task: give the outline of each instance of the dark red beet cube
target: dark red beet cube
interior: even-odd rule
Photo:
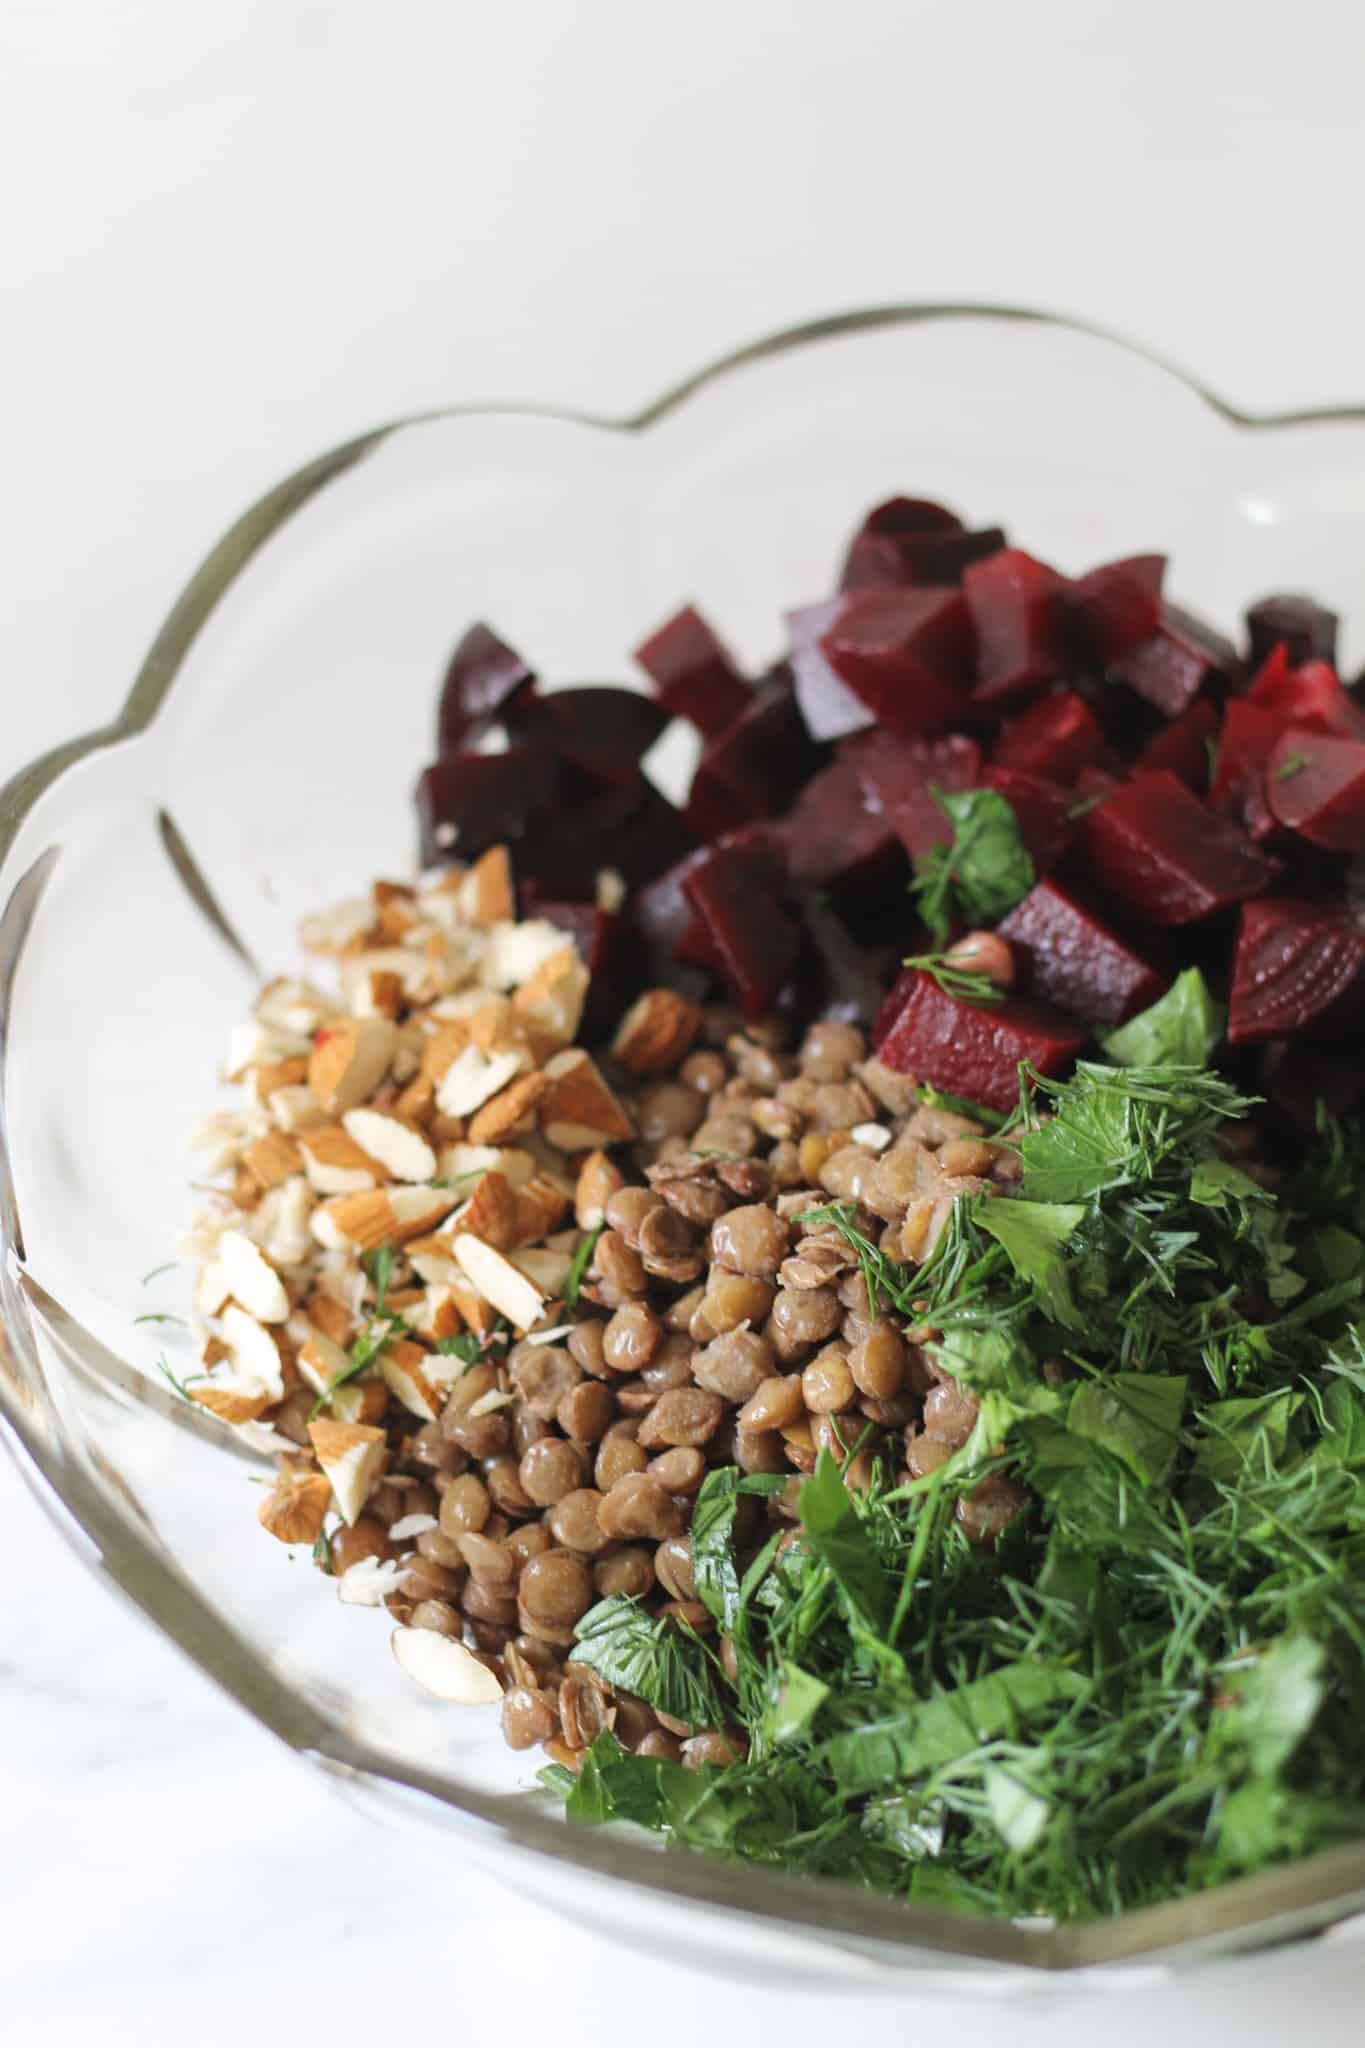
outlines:
[[[1277,645],[1251,684],[1245,701],[1274,716],[1280,729],[1291,724],[1349,738],[1365,738],[1365,713],[1342,685],[1334,668],[1327,661],[1313,660],[1294,668],[1283,645]]]
[[[914,861],[935,845],[950,843],[954,830],[934,794],[935,788],[954,793],[981,785],[982,766],[980,749],[975,742],[958,734],[934,740],[911,740],[877,730],[848,739],[840,749],[841,758],[852,762],[870,805],[887,821]]]
[[[564,795],[566,777],[552,750],[530,746],[512,748],[500,754],[457,753],[430,765],[420,777],[416,794],[422,865],[472,859],[496,843],[505,842],[512,848],[520,872],[520,848]]]
[[[932,977],[918,970],[884,1037],[876,1045],[877,1058],[897,1072],[913,1075],[917,1080],[1004,1111],[1020,1099],[1019,1065],[1026,1060],[1042,1075],[1056,1075],[1069,1066],[1086,1042],[1086,1028],[1045,1005],[1014,997],[994,1007],[973,1007],[945,994]]]
[[[933,502],[896,497],[876,507],[868,515],[851,544],[840,579],[841,590],[959,583],[965,566],[1004,546],[1004,534],[998,527],[969,534],[955,515]]]
[[[684,818],[698,838],[709,840],[749,820],[773,816],[786,809],[819,759],[803,722],[788,680],[775,676],[752,691],[743,714],[705,749],[693,777]]]
[[[1150,553],[1105,564],[1073,582],[1061,595],[1061,606],[1075,654],[1083,662],[1102,667],[1136,651],[1156,634],[1161,623],[1161,595],[1166,557]]]
[[[1281,735],[1269,760],[1265,787],[1268,804],[1278,822],[1319,846],[1340,852],[1359,853],[1365,850],[1365,742],[1331,736],[1301,728],[1291,728]]]
[[[1282,724],[1278,714],[1246,698],[1230,699],[1224,709],[1216,751],[1216,766],[1208,797],[1209,808],[1238,825],[1259,842],[1275,829],[1276,822],[1266,797],[1266,771]]]
[[[1044,776],[1059,784],[1071,785],[1084,768],[1098,764],[1108,751],[1105,736],[1084,699],[1074,691],[1066,691],[1042,698],[1006,726],[994,748],[992,758],[994,766]]]
[[[565,689],[520,700],[508,711],[507,723],[517,742],[535,742],[552,748],[566,759],[610,781],[631,781],[636,774],[641,759],[668,724],[668,714],[657,702],[639,692],[617,686],[586,686]]]
[[[1263,1056],[1259,1089],[1302,1135],[1316,1137],[1319,1104],[1323,1104],[1334,1116],[1345,1117],[1358,1113],[1365,1094],[1365,1070],[1354,1051],[1340,1051],[1303,1038],[1267,1043]]]
[[[438,699],[437,750],[440,756],[455,754],[505,716],[511,706],[534,691],[536,678],[521,656],[484,624],[476,623],[460,639],[450,659]]]
[[[800,608],[785,615],[790,637],[790,662],[796,698],[804,722],[813,740],[822,742],[842,738],[873,724],[872,712],[837,675],[820,643],[823,636],[842,610],[845,600],[839,596],[818,604]]]
[[[1066,580],[1054,570],[1019,549],[1005,548],[965,570],[962,587],[975,631],[977,650],[977,699],[993,701],[1059,678],[1066,668],[1065,617],[1060,603]]]
[[[721,733],[743,713],[751,688],[722,642],[695,608],[687,605],[635,650],[635,658],[650,676],[656,695],[668,715],[687,718],[709,739]]]
[[[926,588],[905,590],[865,590],[848,597],[818,645],[838,676],[884,727],[913,736],[937,730],[960,719],[970,696],[973,641],[967,607],[959,590]]]
[[[1079,795],[1042,776],[991,766],[985,772],[982,783],[1008,800],[1016,816],[1024,843],[1038,874],[1047,873],[1064,856],[1076,833],[1078,822],[1077,807]]]
[[[1021,969],[1026,992],[1086,1020],[1091,1026],[1110,1030],[1158,999],[1168,982],[1077,899],[1053,881],[1041,881],[997,926],[998,934],[1009,941]]]
[[[1228,1035],[1233,1044],[1307,1035],[1329,1039],[1357,1031],[1365,1017],[1365,932],[1345,903],[1269,897],[1243,906],[1232,970]]]
[[[1170,719],[1179,716],[1205,687],[1225,683],[1237,670],[1236,654],[1230,643],[1192,616],[1169,604],[1163,608],[1162,621],[1152,639],[1110,663],[1113,673]]]
[[[751,1022],[764,1015],[795,968],[800,948],[800,928],[784,906],[785,879],[780,861],[760,846],[729,843],[722,838],[685,871],[682,888],[701,926],[707,951],[717,962],[737,1002]]]
[[[1169,770],[1140,774],[1086,814],[1082,822],[1086,854],[1097,881],[1141,920],[1158,925],[1177,925],[1194,921],[1266,889],[1278,869],[1240,830],[1208,810]]]
[[[696,915],[686,894],[684,884],[687,874],[705,857],[707,849],[699,848],[684,856],[635,892],[629,906],[634,925],[647,945],[655,973],[667,973],[683,935],[696,920]]]
[[[813,777],[803,789],[794,807],[777,827],[792,881],[802,890],[828,892],[850,919],[862,926],[875,919],[909,884],[905,848],[887,820],[871,803],[852,760],[839,759]]]
[[[1293,667],[1316,659],[1335,666],[1339,616],[1307,596],[1285,594],[1266,596],[1248,609],[1246,616],[1249,638],[1249,660],[1254,667],[1263,664],[1277,645],[1282,645]]]
[[[1137,765],[1140,770],[1169,770],[1197,795],[1203,795],[1209,786],[1212,747],[1219,725],[1217,708],[1206,699],[1196,699],[1186,711],[1159,731],[1140,753]]]

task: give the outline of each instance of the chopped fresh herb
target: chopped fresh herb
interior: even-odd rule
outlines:
[[[997,792],[982,788],[950,793],[936,788],[933,797],[954,828],[951,843],[934,846],[917,860],[913,888],[920,914],[939,947],[956,924],[991,925],[1016,905],[1034,885],[1036,874],[1012,806]]]
[[[959,967],[945,954],[940,952],[906,957],[902,964],[907,968],[916,969],[928,975],[944,993],[958,1001],[977,1006],[991,1006],[1004,1001],[1004,990],[987,975],[979,971]]]
[[[183,1378],[177,1377],[164,1356],[159,1356],[156,1362],[158,1370],[177,1394],[187,1402],[192,1399],[187,1390],[189,1386],[205,1379],[207,1375],[203,1373],[190,1374]]]
[[[1213,1000],[1200,970],[1193,968],[1180,974],[1165,995],[1103,1041],[1104,1052],[1122,1066],[1184,1065],[1206,1067],[1224,1032],[1227,1011]]]
[[[583,1235],[575,1250],[564,1282],[563,1299],[566,1307],[572,1311],[578,1306],[580,1291],[589,1268],[597,1242],[606,1226],[600,1223]]]
[[[1296,776],[1310,764],[1311,757],[1305,753],[1296,751],[1289,754],[1273,771],[1273,779],[1278,782],[1286,781]]]
[[[486,1346],[484,1341],[473,1331],[465,1331],[437,1340],[434,1348],[438,1354],[458,1357],[468,1369],[485,1355]]]
[[[177,1262],[172,1261],[156,1266],[143,1276],[140,1285],[145,1287],[164,1275],[177,1270]]]
[[[573,1659],[593,1670],[605,1681],[633,1693],[658,1710],[698,1728],[716,1726],[726,1718],[723,1681],[702,1639],[664,1616],[653,1616],[634,1599],[614,1594],[593,1606],[577,1625]]]
[[[144,1313],[133,1318],[134,1326],[146,1324],[164,1324],[182,1327],[187,1326],[184,1318],[174,1314],[166,1313]]]
[[[935,1087],[927,1083],[920,1083],[915,1090],[916,1098],[927,1107],[940,1108],[966,1117],[978,1123],[988,1132],[996,1130],[1014,1119],[1014,1109],[1004,1113]]]
[[[1105,800],[1103,792],[1098,792],[1079,799],[1067,808],[1066,817],[1068,821],[1078,821]]]
[[[330,1380],[309,1411],[310,1420],[327,1405],[336,1391],[368,1370],[391,1342],[410,1333],[408,1324],[401,1314],[387,1307],[387,1296],[396,1265],[396,1255],[392,1245],[386,1242],[372,1251],[362,1254],[361,1264],[375,1291],[375,1301],[366,1323],[350,1347],[350,1363]]]
[[[313,1542],[311,1554],[313,1565],[327,1576],[336,1576],[332,1558],[330,1540],[326,1532],[320,1532]]]

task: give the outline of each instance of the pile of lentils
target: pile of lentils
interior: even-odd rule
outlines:
[[[503,1731],[514,1750],[540,1745],[570,1768],[604,1726],[629,1750],[695,1765],[734,1761],[745,1745],[735,1728],[691,1730],[573,1664],[574,1626],[599,1599],[622,1593],[713,1637],[716,1623],[696,1598],[688,1529],[697,1492],[711,1466],[792,1476],[780,1492],[742,1498],[738,1540],[756,1553],[776,1521],[796,1527],[798,1486],[827,1447],[852,1487],[867,1486],[878,1459],[890,1473],[923,1477],[966,1441],[977,1417],[973,1398],[933,1365],[883,1299],[872,1302],[856,1255],[836,1228],[804,1229],[798,1218],[831,1201],[856,1203],[855,1223],[897,1261],[926,1258],[956,1196],[1018,1177],[1018,1155],[965,1116],[921,1104],[911,1084],[868,1059],[865,1033],[843,1020],[817,1021],[791,1055],[780,1021],[744,1026],[732,1010],[706,1010],[695,1050],[636,1098],[640,1141],[609,1199],[573,1327],[560,1343],[517,1343],[501,1362],[477,1362],[455,1383],[440,1419],[418,1429],[359,1520],[331,1538],[332,1570],[391,1554],[387,1526],[414,1513],[435,1515],[385,1605],[403,1622],[467,1642],[504,1682]],[[994,1477],[957,1505],[970,1536],[990,1539],[1023,1501],[1012,1481]],[[503,1407],[472,1412],[500,1388],[514,1397]]]

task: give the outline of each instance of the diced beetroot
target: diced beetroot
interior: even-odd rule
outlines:
[[[967,607],[959,590],[930,588],[903,590],[865,590],[848,597],[818,645],[838,676],[884,727],[913,736],[939,729],[961,717],[970,694],[973,641]]]
[[[1094,802],[1104,800],[1122,785],[1127,778],[1105,767],[1091,767],[1083,770],[1077,778],[1073,793],[1072,812],[1076,819],[1085,813],[1078,807],[1084,804],[1091,807]]]
[[[1055,783],[1070,785],[1084,768],[1097,764],[1108,751],[1104,734],[1083,697],[1072,690],[1045,697],[1007,724],[993,751],[993,763],[998,767],[1046,776]]]
[[[618,872],[632,889],[646,883],[694,849],[697,840],[676,808],[645,776],[637,774],[632,781],[603,787],[556,818],[553,832],[546,833],[535,870],[565,894],[590,893],[602,868]]]
[[[1005,548],[966,569],[962,586],[975,631],[977,647],[977,699],[991,702],[1061,677],[1066,668],[1065,619],[1060,602],[1067,583],[1057,572],[1019,549]]]
[[[1269,897],[1243,906],[1232,971],[1228,1035],[1233,1044],[1308,1035],[1330,1038],[1356,1031],[1365,1017],[1365,932],[1345,903]]]
[[[1357,853],[1365,850],[1365,741],[1339,738],[1292,726],[1278,741],[1268,763],[1265,786],[1267,800],[1277,821],[1315,844],[1338,852]]]
[[[681,885],[703,928],[705,941],[747,1018],[757,1021],[770,1007],[796,965],[800,947],[800,929],[787,910],[783,901],[785,881],[780,862],[762,848],[721,839],[686,871]]]
[[[871,587],[889,588],[934,584],[958,584],[965,566],[1004,547],[1004,534],[998,527],[969,534],[955,514],[931,502],[896,497],[872,509],[851,544],[840,579],[841,590]]]
[[[1007,768],[992,766],[985,771],[983,783],[1005,798],[1014,810],[1025,845],[1039,875],[1048,872],[1065,854],[1077,830],[1075,793],[1042,776],[1017,772]]]
[[[1170,604],[1163,607],[1162,622],[1152,638],[1110,664],[1115,674],[1170,719],[1179,716],[1205,687],[1224,682],[1237,671],[1236,653],[1231,644],[1200,621]]]
[[[919,969],[902,967],[883,999],[876,1013],[872,1036],[873,1047],[879,1047],[888,1035],[900,1013],[918,985]]]
[[[547,747],[515,747],[499,754],[457,753],[437,761],[424,771],[416,790],[421,859],[423,866],[474,858],[495,843],[506,841],[514,851],[564,794],[565,774],[556,756]]]
[[[839,596],[817,604],[803,607],[785,614],[790,640],[790,664],[798,706],[811,737],[820,742],[839,739],[868,727],[873,721],[871,712],[837,675],[821,645],[822,637],[842,610],[845,600]]]
[[[1276,827],[1266,796],[1266,770],[1282,724],[1278,714],[1245,698],[1230,699],[1225,706],[1216,751],[1216,767],[1208,798],[1210,808],[1248,832],[1254,840],[1264,840]]]
[[[799,906],[801,921],[809,943],[804,956],[818,975],[813,1004],[822,1015],[834,1015],[866,1025],[877,1015],[882,998],[882,978],[875,955],[853,936],[845,919],[818,895],[804,895]]]
[[[1189,923],[1265,889],[1278,869],[1241,831],[1212,813],[1168,770],[1139,774],[1082,819],[1086,853],[1099,882],[1142,920],[1162,926]]]
[[[872,937],[879,917],[903,894],[909,879],[904,846],[884,816],[872,806],[852,761],[840,758],[810,780],[779,828],[789,874],[798,888],[828,893],[849,922]]]
[[[917,1080],[1004,1111],[1019,1100],[1019,1062],[1028,1061],[1042,1075],[1057,1075],[1069,1065],[1087,1041],[1084,1027],[1047,1006],[1016,997],[992,1007],[973,1007],[945,994],[932,977],[916,969],[915,980],[884,1038],[876,1045],[877,1058],[896,1071],[913,1075]]]
[[[522,699],[509,709],[507,721],[516,741],[548,745],[565,758],[611,781],[630,781],[635,777],[640,761],[668,723],[668,714],[657,702],[639,692],[617,686],[583,686]]]
[[[742,715],[705,749],[693,777],[684,818],[698,838],[710,840],[751,819],[773,816],[787,807],[815,765],[819,756],[804,726],[788,679],[775,675],[754,689]]]
[[[1091,1026],[1113,1028],[1158,999],[1168,982],[1073,896],[1053,881],[1043,880],[996,926],[1000,936],[1008,940],[1023,971],[1023,986],[1028,993],[1086,1020]]]
[[[655,693],[668,715],[689,719],[708,739],[719,735],[743,713],[751,690],[727,649],[695,607],[685,606],[635,650],[635,658],[653,681]]]
[[[476,623],[465,633],[452,653],[440,692],[437,725],[437,751],[440,756],[456,754],[501,717],[515,701],[534,691],[536,677],[521,657],[484,624]]]
[[[1198,698],[1180,716],[1161,729],[1138,756],[1138,770],[1169,770],[1197,795],[1203,795],[1209,786],[1211,745],[1219,726],[1218,712],[1212,702]]]
[[[654,974],[665,974],[677,954],[680,940],[697,918],[684,889],[685,877],[705,856],[706,848],[698,848],[683,857],[635,892],[629,907],[636,928],[648,946]]]
[[[1109,664],[1139,649],[1156,634],[1161,623],[1161,595],[1166,557],[1151,554],[1122,559],[1099,567],[1073,582],[1061,595],[1060,603],[1077,657],[1100,667]]]
[[[1245,700],[1274,715],[1279,728],[1294,725],[1348,738],[1365,738],[1365,713],[1342,685],[1334,668],[1327,661],[1312,660],[1294,669],[1284,645],[1277,645],[1251,684]]]
[[[1343,1117],[1358,1113],[1365,1094],[1365,1069],[1354,1051],[1338,1051],[1318,1043],[1301,1039],[1268,1043],[1263,1054],[1260,1085],[1269,1100],[1304,1136],[1316,1136],[1318,1107],[1321,1102],[1334,1116]]]
[[[936,788],[952,794],[981,785],[981,752],[975,742],[958,734],[934,740],[911,740],[877,730],[848,739],[840,749],[841,758],[851,761],[872,807],[884,817],[914,861],[935,845],[951,842],[952,825],[933,794]]]
[[[1335,665],[1338,616],[1306,595],[1269,595],[1250,607],[1246,614],[1249,637],[1249,657],[1253,667],[1263,664],[1277,645],[1284,645],[1290,665],[1297,666],[1315,659]]]

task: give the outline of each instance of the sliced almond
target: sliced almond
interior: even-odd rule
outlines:
[[[499,845],[486,850],[460,880],[454,892],[458,912],[463,921],[486,930],[516,918],[516,908],[510,860],[506,846]]]
[[[456,1192],[434,1188],[403,1186],[338,1196],[324,1204],[321,1211],[342,1239],[363,1250],[374,1250],[386,1242],[399,1245],[432,1229],[455,1204]]]
[[[285,1468],[262,1499],[258,1512],[258,1520],[267,1531],[285,1544],[313,1543],[321,1533],[332,1495],[331,1485],[324,1474],[305,1468]]]
[[[462,1211],[459,1220],[461,1229],[476,1236],[497,1249],[506,1250],[518,1240],[518,1219],[517,1200],[502,1174],[496,1171],[488,1171],[480,1178],[471,1199]]]
[[[272,1404],[269,1396],[259,1390],[251,1391],[234,1385],[205,1382],[187,1388],[191,1400],[228,1423],[236,1425],[257,1420]]]
[[[466,1706],[485,1706],[499,1703],[503,1690],[495,1674],[461,1643],[428,1629],[399,1627],[391,1638],[393,1653],[404,1674],[443,1701]]]
[[[480,1108],[469,1123],[469,1138],[475,1144],[496,1144],[526,1134],[533,1126],[536,1109],[548,1086],[545,1075],[539,1071],[521,1075]]]
[[[397,1560],[367,1556],[358,1560],[339,1576],[337,1582],[338,1597],[343,1603],[374,1607],[381,1606],[386,1598],[396,1590],[406,1567]]]
[[[381,1377],[404,1407],[424,1421],[435,1421],[440,1411],[441,1401],[435,1385],[425,1370],[428,1354],[422,1346],[408,1339],[396,1339],[379,1355],[378,1364]]]
[[[521,1072],[527,1056],[515,1048],[489,1056],[471,1042],[455,1058],[436,1085],[437,1108],[446,1116],[467,1117],[498,1093]]]
[[[578,1033],[590,980],[589,970],[571,943],[549,956],[514,994],[514,1010],[532,1026],[548,1053],[570,1045]]]
[[[338,1510],[349,1525],[355,1522],[378,1479],[385,1457],[386,1437],[381,1429],[318,1418],[308,1425],[308,1433],[320,1465],[329,1479]]]
[[[611,1049],[616,1059],[631,1072],[644,1075],[665,1072],[677,1065],[688,1052],[700,1028],[701,1008],[669,988],[649,989],[629,1008],[622,1019]]]
[[[406,1183],[427,1182],[435,1176],[437,1169],[436,1154],[424,1136],[396,1115],[373,1108],[356,1108],[345,1112],[342,1121],[345,1131],[362,1150],[381,1164],[390,1176]]]
[[[264,1190],[278,1185],[303,1169],[303,1159],[299,1147],[291,1137],[278,1129],[252,1141],[243,1154],[243,1163]]]
[[[314,1040],[309,1059],[308,1082],[321,1104],[337,1114],[366,1102],[384,1078],[398,1041],[394,1022],[384,1017],[351,1018],[323,1028]]]
[[[261,1323],[283,1323],[290,1313],[290,1302],[284,1284],[257,1244],[243,1232],[229,1229],[219,1240],[218,1256],[223,1265],[232,1296]]]
[[[235,1303],[230,1303],[219,1320],[218,1334],[226,1346],[236,1373],[245,1384],[258,1388],[272,1400],[281,1400],[285,1394],[284,1357],[279,1339],[274,1329],[268,1327]]]
[[[470,1417],[477,1419],[511,1405],[518,1398],[514,1389],[493,1387],[473,1402],[467,1411]]]
[[[356,1193],[376,1186],[386,1178],[386,1171],[379,1161],[361,1147],[347,1129],[336,1123],[299,1133],[305,1173],[311,1186],[320,1194],[333,1195]]]
[[[601,1149],[595,1149],[584,1161],[579,1171],[574,1194],[575,1219],[582,1230],[591,1230],[602,1224],[606,1203],[625,1183],[624,1175]]]
[[[455,1236],[453,1248],[455,1259],[471,1285],[484,1300],[519,1329],[530,1328],[539,1317],[548,1297],[500,1252],[473,1235],[462,1231]]]
[[[590,1055],[580,1049],[571,1048],[556,1055],[544,1068],[549,1086],[540,1106],[541,1125],[549,1141],[567,1152],[581,1151],[632,1138],[635,1134],[631,1120],[607,1084]]]

